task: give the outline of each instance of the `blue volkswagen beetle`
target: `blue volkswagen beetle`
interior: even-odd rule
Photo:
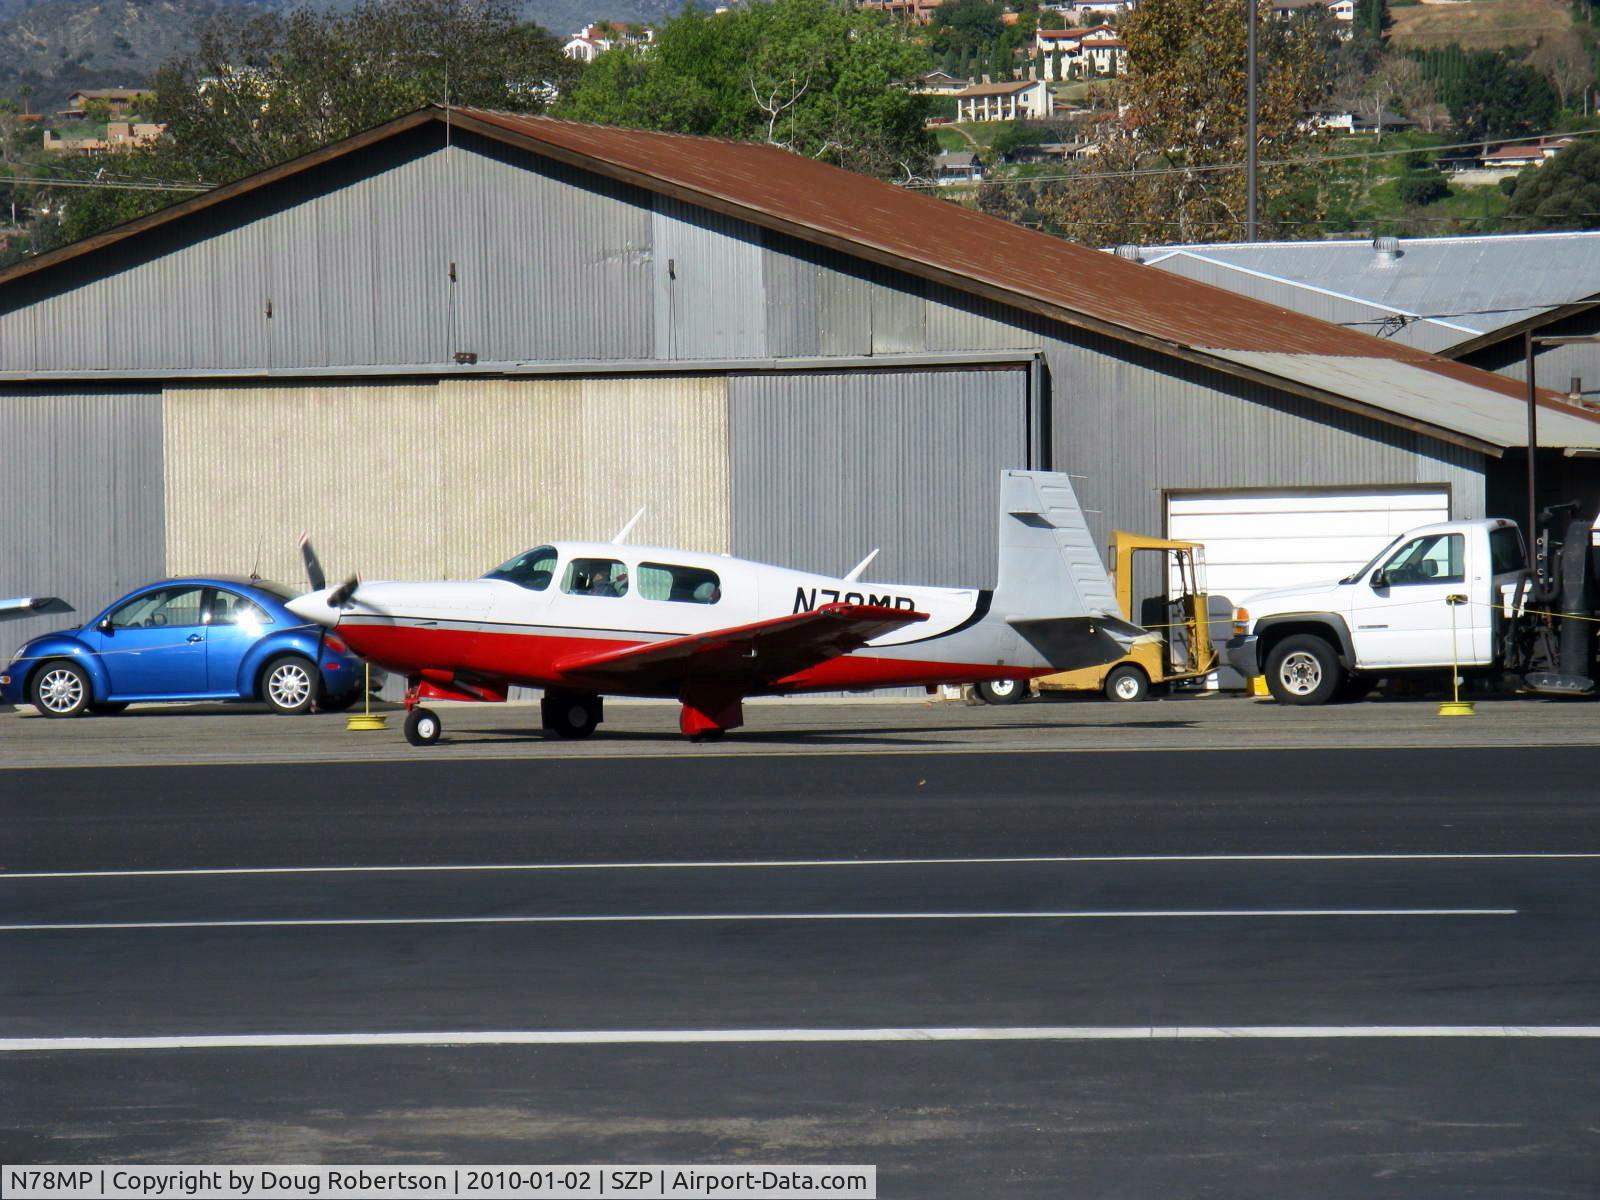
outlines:
[[[0,703],[31,704],[47,717],[70,717],[89,712],[111,715],[136,702],[186,700],[259,700],[284,714],[345,709],[361,695],[361,663],[340,639],[292,614],[283,604],[297,593],[267,580],[219,576],[166,580],[134,590],[80,627],[33,638],[17,650],[0,676]]]

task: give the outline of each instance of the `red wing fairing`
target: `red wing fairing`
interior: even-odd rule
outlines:
[[[885,607],[835,603],[812,610],[740,626],[595,653],[573,655],[554,664],[556,670],[574,684],[603,691],[625,682],[628,691],[676,695],[689,683],[711,682],[745,692],[756,691],[826,660],[852,652],[872,640],[907,625],[928,620],[927,614]]]
[[[924,613],[883,607],[838,603],[761,622],[587,655],[574,655],[555,664],[556,670],[574,686],[604,692],[623,684],[628,692],[678,696],[684,707],[680,726],[691,737],[738,726],[741,699],[822,662],[850,653],[876,638],[929,617]]]

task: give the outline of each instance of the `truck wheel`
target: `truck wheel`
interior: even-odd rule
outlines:
[[[1108,674],[1104,684],[1104,694],[1108,700],[1120,702],[1134,702],[1144,700],[1149,690],[1149,682],[1145,674],[1139,667],[1123,663]]]
[[[974,690],[983,702],[990,705],[1005,705],[1019,703],[1027,699],[1030,692],[1030,687],[1027,681],[1011,680],[997,680],[977,683]]]
[[[1288,637],[1273,647],[1267,658],[1266,678],[1270,692],[1280,704],[1314,706],[1329,703],[1339,690],[1344,674],[1332,645],[1317,635],[1302,634]]]

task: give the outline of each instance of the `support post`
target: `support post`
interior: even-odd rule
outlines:
[[[1258,221],[1257,212],[1257,0],[1245,0],[1247,31],[1247,121],[1246,144],[1246,219],[1245,240],[1250,243],[1257,240]]]
[[[1525,377],[1527,412],[1527,527],[1525,531],[1530,559],[1529,566],[1536,567],[1536,484],[1537,416],[1534,347],[1534,338],[1531,329],[1524,332]],[[1541,572],[1538,582],[1542,585],[1544,581]]]

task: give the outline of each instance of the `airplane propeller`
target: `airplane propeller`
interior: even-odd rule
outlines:
[[[303,532],[299,535],[298,543],[311,592],[320,591],[328,587],[326,576],[307,533]],[[327,596],[327,604],[332,608],[344,608],[349,604],[359,585],[359,577],[353,574]]]
[[[303,532],[299,536],[298,543],[311,591],[319,591],[327,586],[326,577],[307,533]]]
[[[351,574],[339,587],[329,594],[326,601],[331,608],[342,608],[348,605],[359,585],[359,576]]]

